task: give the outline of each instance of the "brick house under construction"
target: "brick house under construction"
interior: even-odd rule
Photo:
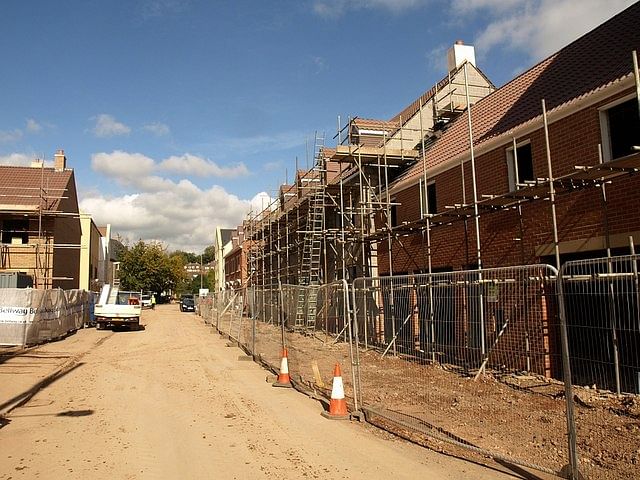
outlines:
[[[640,120],[638,109],[640,90],[635,53],[640,47],[640,4],[635,4],[496,90],[474,64],[473,51],[458,43],[449,52],[449,75],[389,121],[353,118],[338,132],[336,148],[324,147],[324,135],[317,135],[313,169],[297,172],[293,185],[282,185],[276,203],[247,222],[246,235],[252,240],[248,254],[248,285],[265,288],[279,284],[318,285],[345,279],[485,270],[491,267],[548,264],[558,267],[567,260],[627,253],[640,238],[640,177]],[[415,278],[397,299],[398,292],[381,292],[370,299],[378,326],[372,334],[386,345],[403,343],[390,332],[408,333],[403,348],[456,356],[455,363],[477,363],[486,353],[486,347],[499,338],[506,313],[512,308],[512,323],[501,342],[511,344],[510,352],[538,349],[539,357],[527,368],[549,376],[559,376],[555,292],[521,281],[531,302],[528,311],[515,311],[515,305],[483,303],[478,273],[455,279],[463,286],[447,290],[451,308],[443,320],[450,325],[435,335],[424,332],[431,311],[417,300],[419,286]],[[580,331],[594,325],[594,320],[584,316],[573,319],[570,348],[577,358],[595,358],[591,350],[608,352],[610,341],[605,335],[586,348]],[[525,336],[514,325],[519,323],[536,326]],[[635,365],[637,361],[621,352],[620,362]],[[637,331],[628,333],[633,345],[640,341]],[[405,302],[406,312],[398,311],[398,300]],[[524,368],[518,359],[511,367]],[[491,325],[482,316],[492,314]],[[447,351],[446,345],[455,347],[455,354]],[[569,316],[574,306],[566,304]]]
[[[632,51],[640,46],[638,29],[640,5],[634,5],[496,90],[473,62],[473,48],[457,44],[449,51],[450,74],[389,121],[353,118],[339,131],[337,148],[324,147],[324,136],[316,136],[315,166],[310,171],[297,171],[294,184],[281,186],[277,201],[246,224],[246,236],[255,240],[248,256],[250,285],[272,285],[278,278],[283,283],[299,284],[326,283],[340,278],[426,272],[430,263],[435,271],[555,262],[554,222],[550,206],[550,185],[554,187],[559,254],[565,259],[586,255],[601,256],[607,245],[615,252],[628,251],[629,237],[640,238],[640,219],[635,215],[640,199],[636,176],[639,138],[637,79],[633,75]],[[544,99],[547,111],[549,155],[547,151],[542,109]],[[616,186],[607,190],[606,204],[602,199],[602,178]]]
[[[450,123],[438,140],[424,150],[422,159],[389,184],[387,191],[393,203],[389,226],[378,245],[379,273],[387,275],[429,273],[521,265],[549,264],[558,268],[567,261],[632,253],[640,237],[640,117],[639,113],[640,91],[636,53],[640,48],[640,4],[636,4],[544,60],[472,106],[467,114]],[[572,297],[572,290],[588,288],[596,292],[595,284],[569,284],[564,307],[568,321],[569,347],[573,357],[572,368],[575,378],[616,389],[613,368],[594,378],[592,363],[609,363],[611,349],[615,348],[619,369],[618,388],[634,391],[637,361],[636,350],[629,347],[640,342],[640,332],[628,318],[619,312],[616,321],[624,326],[624,344],[612,346],[621,331],[612,332],[607,318],[592,314],[596,311],[606,311],[607,296]],[[558,331],[547,322],[555,315],[554,292],[528,291],[527,295],[536,300],[527,317],[512,324],[501,340],[513,352],[532,347],[548,352],[535,370],[550,376],[559,376],[561,367],[551,360],[558,347]],[[482,303],[454,314],[449,338],[442,341],[478,350],[499,338],[502,319],[516,316],[515,305],[503,304],[494,313],[494,329],[479,321],[492,307]],[[521,330],[527,323],[536,327],[525,336]],[[413,336],[420,337],[423,326],[417,325]],[[471,286],[459,293],[469,297]],[[595,328],[607,333],[593,337]],[[425,196],[424,184],[432,191]]]
[[[21,272],[30,275],[33,279],[34,288],[52,288],[73,289],[79,287],[81,230],[75,181],[73,170],[66,168],[66,158],[63,151],[59,150],[55,155],[54,167],[45,167],[42,161],[35,161],[31,167],[9,166],[0,166],[0,220],[1,228],[0,251],[0,272]]]
[[[449,72],[444,78],[389,121],[353,118],[338,133],[337,148],[324,147],[324,135],[316,135],[313,168],[307,171],[297,169],[294,184],[281,186],[275,203],[246,222],[245,235],[252,240],[248,254],[248,284],[255,286],[283,284],[316,285],[344,278],[350,279],[377,273],[377,243],[371,239],[380,229],[377,223],[391,211],[391,202],[386,194],[385,186],[418,160],[420,147],[423,143],[436,141],[444,127],[464,111],[467,104],[473,104],[496,89],[475,64],[474,49],[459,42],[449,52]]]

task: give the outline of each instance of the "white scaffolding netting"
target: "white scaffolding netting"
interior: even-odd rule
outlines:
[[[1,288],[0,293],[0,345],[17,346],[31,345],[61,337],[82,327],[89,313],[89,293],[83,290],[44,290],[9,288]]]

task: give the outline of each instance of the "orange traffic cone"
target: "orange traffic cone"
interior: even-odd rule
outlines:
[[[349,417],[344,392],[343,380],[342,379],[340,366],[337,362],[334,369],[334,375],[330,403],[328,412],[324,411],[322,413],[323,416],[330,419],[348,419]]]
[[[287,349],[283,348],[282,356],[281,361],[280,371],[276,381],[272,385],[275,387],[286,387],[290,388],[292,386],[289,374],[288,365],[288,358]]]

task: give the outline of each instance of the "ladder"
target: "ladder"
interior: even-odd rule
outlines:
[[[323,161],[324,134],[316,133],[314,151],[315,165],[303,180],[305,184],[303,188],[307,191],[308,209],[302,256],[299,273],[299,283],[301,287],[298,292],[296,312],[295,330],[313,331],[315,327],[318,288],[320,281],[322,240],[323,236],[325,203],[324,160]]]
[[[117,304],[117,300],[119,291],[119,281],[117,285],[115,280],[114,279],[114,284],[112,285],[108,296],[107,303],[110,304]]]

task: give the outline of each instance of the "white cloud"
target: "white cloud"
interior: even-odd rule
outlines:
[[[453,0],[452,5],[454,11],[461,13],[467,13],[482,9],[489,9],[494,11],[509,10],[529,0],[504,0]]]
[[[446,72],[448,67],[447,60],[447,51],[450,46],[451,45],[441,44],[432,48],[430,51],[426,53],[426,58],[428,63],[435,71],[440,72]]]
[[[380,9],[395,13],[399,13],[427,4],[429,0],[316,0],[313,5],[313,11],[317,14],[324,17],[337,17],[345,13],[349,10]]]
[[[149,175],[154,169],[155,164],[154,160],[144,155],[136,153],[130,153],[118,150],[111,153],[97,153],[92,155],[91,165],[93,170],[113,178],[120,179],[128,183],[134,182],[140,177]]]
[[[28,118],[26,124],[26,129],[28,132],[35,133],[39,132],[42,130],[42,126],[35,120],[31,118]]]
[[[269,204],[271,200],[266,193],[257,194],[253,199],[243,200],[229,193],[219,186],[202,189],[186,178],[175,181],[161,176],[157,172],[174,171],[185,174],[204,171],[205,175],[216,175],[247,174],[246,167],[242,165],[226,169],[199,157],[187,154],[179,157],[171,157],[159,162],[145,155],[120,151],[109,153],[97,153],[92,156],[92,167],[96,172],[113,179],[130,191],[118,196],[108,196],[95,191],[83,192],[80,197],[80,209],[91,214],[98,225],[111,223],[115,231],[132,241],[140,239],[162,241],[171,248],[192,251],[201,251],[204,247],[213,243],[213,232],[216,225],[226,228],[234,228],[242,222],[250,211]]]
[[[187,154],[179,156],[172,156],[160,162],[159,166],[162,170],[190,175],[205,176],[212,176],[228,178],[243,176],[250,174],[245,165],[241,163],[231,167],[221,167],[214,162],[195,155]]]
[[[0,165],[23,166],[30,166],[35,159],[36,158],[32,155],[21,153],[13,153],[5,156],[0,156]]]
[[[452,7],[452,13],[461,12],[475,18],[479,10],[485,10],[493,19],[482,30],[474,42],[481,56],[486,56],[491,49],[501,46],[510,49],[526,52],[532,60],[537,61],[553,53],[610,18],[632,4],[636,0],[609,0],[605,2],[601,0],[523,0],[519,1],[483,0],[456,0]]]
[[[147,241],[160,240],[171,248],[197,252],[212,244],[215,226],[234,228],[246,219],[254,200],[242,200],[217,185],[203,191],[192,184],[168,183],[158,190],[112,197],[94,193],[81,195],[80,210],[90,213],[98,225],[110,223],[115,231],[132,242],[141,239]]]
[[[251,215],[254,216],[266,209],[274,210],[278,207],[274,202],[275,199],[271,197],[268,193],[263,191],[255,195],[249,202],[250,205]]]
[[[10,131],[4,131],[0,130],[0,143],[7,143],[14,142],[21,139],[23,136],[23,132],[19,129],[15,129]]]
[[[101,152],[92,155],[91,165],[93,170],[112,178],[124,185],[135,185],[150,191],[165,184],[168,180],[151,174],[165,172],[200,177],[212,177],[230,178],[250,175],[245,165],[241,163],[230,167],[221,167],[214,162],[191,154],[186,154],[179,156],[172,156],[159,162],[149,157],[139,153],[133,153],[117,150],[110,153]]]
[[[127,135],[131,132],[131,128],[124,124],[117,121],[112,115],[105,114],[101,114],[91,119],[95,119],[96,123],[92,130],[95,136],[102,138],[125,135]]]
[[[148,124],[143,126],[142,129],[157,136],[164,136],[170,134],[170,127],[165,124],[157,122],[157,123]]]

